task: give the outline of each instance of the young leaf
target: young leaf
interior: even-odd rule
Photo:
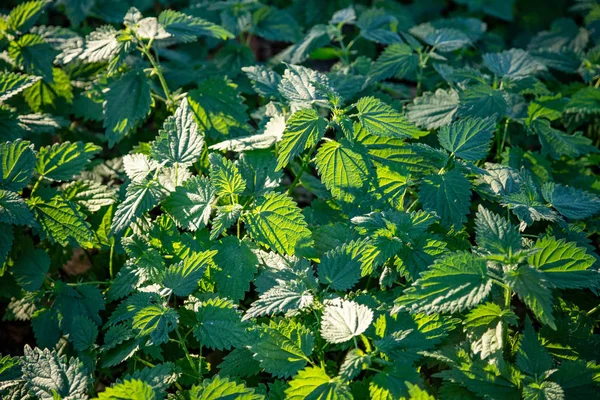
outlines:
[[[51,180],[62,181],[72,179],[75,175],[79,174],[86,165],[101,149],[100,147],[90,143],[85,144],[81,142],[72,143],[68,142],[54,145],[40,149],[37,159],[36,171],[39,175]]]
[[[373,97],[363,97],[355,104],[358,111],[358,118],[362,126],[372,135],[385,137],[408,138],[416,138],[428,134],[418,129],[410,123],[399,113],[390,106]]]
[[[137,379],[130,379],[114,385],[105,389],[105,391],[98,393],[97,400],[121,400],[125,399],[138,400],[156,400],[157,398],[155,393],[151,386],[147,383]]]
[[[325,133],[327,122],[324,118],[319,115],[315,109],[310,108],[300,110],[296,112],[288,119],[282,140],[279,145],[278,163],[276,169],[278,170],[284,167],[303,151],[317,144],[321,139]]]
[[[162,206],[165,211],[171,216],[178,226],[193,231],[199,230],[206,226],[210,218],[212,208],[212,204],[215,199],[215,192],[210,182],[206,177],[197,176],[184,182],[183,186],[179,186],[163,201]]]
[[[164,10],[158,17],[158,22],[165,30],[179,41],[186,43],[197,40],[200,36],[208,36],[223,40],[235,37],[232,34],[220,26],[197,17],[193,17],[174,10]]]
[[[242,194],[245,188],[245,182],[239,171],[237,166],[233,164],[233,162],[216,153],[211,153],[209,156],[210,168],[210,175],[211,181],[217,195],[228,197],[231,195],[238,195]]]
[[[243,217],[246,227],[251,238],[263,245],[271,248],[283,254],[294,255],[296,252],[312,245],[311,235],[306,223],[295,202],[290,198],[282,194],[270,193],[257,199],[256,204],[252,211]]]
[[[151,180],[138,183],[131,183],[127,188],[125,201],[118,205],[111,227],[111,234],[118,234],[125,230],[135,219],[140,217],[144,213],[155,207],[164,195],[165,190],[157,181]]]
[[[177,328],[178,320],[178,314],[173,308],[157,305],[149,305],[136,312],[132,322],[132,326],[140,336],[145,336],[149,335],[151,344],[158,345],[169,342],[169,333]]]
[[[306,400],[310,399],[329,400],[352,400],[353,397],[348,386],[347,387],[341,378],[330,378],[327,374],[324,369],[317,367],[309,367],[299,372],[290,382],[288,387],[285,392],[288,400]]]
[[[370,326],[373,319],[373,312],[369,307],[357,303],[353,301],[339,300],[326,305],[321,321],[321,327],[320,331],[323,338],[330,343],[344,343],[361,334]]]
[[[166,287],[172,290],[175,295],[184,297],[189,295],[197,288],[198,283],[205,273],[206,269],[213,263],[213,258],[217,252],[213,251],[204,251],[190,254],[183,260],[178,263],[171,266],[166,272],[162,283]]]
[[[202,386],[195,385],[190,389],[189,396],[189,400],[206,400],[233,399],[256,400],[264,400],[265,396],[255,393],[254,389],[246,387],[245,385],[236,383],[235,381],[216,375],[210,379],[207,379],[202,382]]]
[[[483,119],[481,118],[466,118],[441,128],[438,133],[438,139],[441,146],[458,157],[468,161],[477,161],[487,156],[490,146],[490,140],[492,139],[495,128],[495,121],[490,118]]]
[[[159,135],[152,145],[152,158],[160,163],[166,162],[168,166],[172,164],[190,165],[199,158],[203,150],[204,142],[204,138],[198,131],[198,127],[193,117],[190,107],[185,97],[181,102],[174,115],[167,118],[163,125],[163,129],[159,131]]]

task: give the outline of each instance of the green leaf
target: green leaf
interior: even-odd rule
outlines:
[[[555,320],[552,314],[553,300],[552,294],[547,285],[544,273],[536,268],[526,265],[522,265],[516,269],[512,269],[507,272],[505,276],[505,281],[534,314],[538,320],[556,330],[556,325]]]
[[[79,246],[87,248],[91,247],[94,236],[89,223],[85,221],[85,217],[73,203],[64,199],[61,195],[52,190],[41,190],[35,195],[28,200],[28,204],[41,228],[43,235],[49,237],[51,241],[56,242],[63,246]]]
[[[194,386],[190,389],[189,398],[191,400],[228,400],[232,399],[247,400],[264,400],[265,396],[255,393],[254,389],[246,387],[245,385],[237,383],[227,378],[223,378],[218,375],[216,375],[209,379],[202,381],[202,386]]]
[[[87,374],[83,365],[77,358],[72,358],[68,361],[66,356],[57,354],[56,350],[51,351],[48,349],[42,350],[38,348],[33,349],[26,345],[24,349],[24,355],[21,360],[21,366],[23,374],[23,378],[26,382],[29,392],[41,399],[52,399],[56,393],[61,398],[87,398],[88,380]]]
[[[30,87],[41,79],[40,77],[10,72],[0,72],[0,101],[5,101],[26,89]]]
[[[158,182],[151,180],[138,183],[132,183],[127,187],[125,200],[118,206],[114,216],[111,228],[111,234],[118,234],[125,230],[128,226],[143,214],[156,206],[164,195],[165,190]]]
[[[398,366],[394,368],[389,368],[376,374],[371,380],[369,384],[369,392],[371,400],[379,400],[406,399],[409,395],[409,388],[406,383],[415,383],[421,381],[421,379],[417,371],[413,368],[409,366]]]
[[[40,113],[45,111],[58,112],[66,106],[70,106],[73,100],[73,88],[69,77],[66,72],[57,68],[52,68],[52,80],[50,83],[44,80],[40,80],[35,83],[24,91],[24,97],[26,102],[33,111]]]
[[[17,65],[22,67],[28,74],[40,76],[48,83],[53,83],[53,62],[58,52],[38,34],[32,34],[28,33],[15,40],[9,42],[8,49],[8,54],[14,61]]]
[[[197,17],[193,17],[178,11],[172,10],[164,10],[158,17],[158,23],[164,27],[165,31],[172,35],[177,40],[185,43],[194,41],[203,36],[208,36],[223,40],[229,39],[235,37],[222,27]]]
[[[492,73],[501,78],[505,78],[517,80],[532,76],[546,69],[544,65],[539,62],[534,58],[525,50],[513,48],[499,53],[487,53],[482,56],[484,63]]]
[[[230,160],[216,153],[211,153],[209,156],[210,168],[210,179],[217,195],[227,197],[231,195],[238,195],[242,194],[246,186],[245,182],[236,165]]]
[[[253,12],[253,24],[254,33],[258,36],[271,41],[290,42],[296,42],[302,38],[301,30],[296,21],[288,11],[272,7],[264,6]]]
[[[197,287],[200,280],[204,275],[207,269],[213,262],[213,258],[217,252],[214,251],[206,251],[202,252],[195,252],[186,256],[182,261],[169,267],[166,272],[162,283],[167,288],[171,289],[175,295],[184,297],[190,295]]]
[[[333,197],[341,199],[348,202],[352,201],[360,195],[364,193],[363,187],[368,183],[370,173],[369,168],[369,160],[361,153],[355,150],[349,141],[343,139],[339,142],[333,141],[326,141],[319,149],[316,156],[316,161],[317,169],[325,186],[331,191]]]
[[[522,371],[534,377],[540,377],[552,368],[553,364],[552,358],[546,349],[545,349],[533,327],[531,322],[528,317],[526,320],[522,338],[517,352],[516,361],[516,366]]]
[[[212,248],[217,250],[214,260],[219,269],[212,271],[212,275],[219,293],[236,301],[244,299],[245,295],[250,289],[250,283],[252,282],[257,271],[258,261],[250,241],[246,240],[239,240],[234,236],[230,236],[222,239]]]
[[[42,286],[50,267],[51,261],[49,256],[43,249],[33,249],[25,252],[16,260],[12,270],[16,281],[26,290],[30,292],[36,291]]]
[[[600,113],[600,94],[598,88],[591,87],[586,87],[576,92],[571,98],[566,106],[565,111],[566,113],[596,114]]]
[[[235,223],[241,215],[243,208],[240,204],[233,204],[231,205],[226,205],[217,207],[217,212],[212,222],[210,238],[212,240],[216,239],[219,236]]]
[[[435,47],[435,50],[441,52],[451,52],[467,46],[471,44],[470,38],[464,33],[456,29],[450,28],[437,28],[428,22],[413,27],[408,31],[413,35],[417,37],[429,45]]]
[[[422,181],[419,192],[422,205],[424,210],[435,213],[440,217],[441,223],[445,226],[461,227],[467,220],[467,216],[469,212],[471,200],[471,184],[457,168],[443,174],[431,175],[425,177]]]
[[[508,112],[508,107],[507,94],[501,90],[496,90],[485,84],[480,84],[470,87],[459,93],[459,102],[458,115],[462,117],[478,117],[483,118],[492,117],[497,120],[505,116]]]
[[[31,324],[36,341],[37,346],[40,348],[48,348],[50,349],[55,348],[61,338],[62,334],[59,324],[59,316],[57,310],[47,309],[41,309],[33,313],[31,317]]]
[[[441,146],[458,157],[468,161],[477,161],[485,158],[488,154],[490,146],[490,141],[493,137],[493,133],[495,129],[495,121],[490,118],[466,118],[441,128],[438,133],[438,139]]]
[[[537,251],[527,259],[528,263],[544,273],[543,275],[550,287],[562,289],[596,288],[600,283],[597,271],[591,268],[596,261],[595,257],[586,253],[585,249],[577,246],[575,242],[567,242],[563,239],[558,240],[552,236],[547,236],[542,239],[538,240],[532,248]]]
[[[397,305],[401,308],[407,308],[413,313],[423,313],[427,314],[438,313],[456,313],[472,308],[484,300],[491,291],[492,282],[487,273],[486,260],[465,252],[459,252],[438,260],[426,271],[421,274],[421,278],[414,283],[412,287],[406,289],[403,295],[397,301]]]
[[[365,369],[371,366],[371,356],[368,355],[360,349],[350,349],[346,355],[343,362],[340,366],[339,375],[342,379],[349,381],[354,379]]]
[[[114,385],[105,389],[105,391],[98,393],[97,400],[155,400],[156,396],[154,391],[151,386],[147,383],[137,379],[131,379]]]
[[[418,129],[406,120],[406,118],[396,111],[390,106],[373,97],[363,97],[355,104],[358,111],[358,118],[362,126],[372,135],[384,137],[409,138],[415,138],[426,135],[428,133]]]
[[[370,326],[373,319],[373,311],[368,307],[352,301],[335,299],[326,305],[321,320],[321,327],[320,329],[321,335],[328,343],[343,343],[360,335]]]
[[[113,26],[107,25],[99,27],[95,30],[86,36],[83,52],[78,57],[90,63],[113,60],[123,50],[123,46],[127,44],[127,42],[120,41],[120,31],[116,30]]]
[[[330,378],[323,368],[315,367],[308,367],[297,374],[289,383],[289,387],[285,392],[287,400],[352,400],[353,397],[348,386],[347,387],[341,378]]]
[[[510,255],[521,249],[521,237],[516,227],[511,224],[510,222],[496,214],[491,212],[480,205],[478,211],[475,222],[476,241],[478,245],[493,254],[504,255]]]
[[[279,93],[286,99],[290,101],[292,107],[301,108],[309,108],[316,104],[324,105],[328,103],[325,93],[320,88],[329,86],[329,81],[325,75],[305,67],[297,65],[289,65],[286,70],[278,87]]]
[[[198,89],[189,92],[187,98],[190,107],[193,113],[200,130],[213,139],[222,139],[228,137],[238,137],[246,135],[251,129],[247,122],[248,121],[247,108],[243,103],[243,99],[239,94],[235,86],[227,81],[219,78],[213,78],[202,81],[198,86]]]
[[[283,194],[269,193],[257,199],[255,207],[247,214],[243,216],[246,227],[251,238],[260,244],[268,247],[280,253],[292,255],[296,252],[312,245],[311,233],[308,229],[304,218],[296,204],[291,198]]]
[[[200,302],[196,310],[196,323],[193,333],[195,338],[204,346],[218,350],[229,349],[232,347],[240,347],[245,345],[247,341],[247,324],[241,320],[241,314],[236,305],[229,299],[215,297]]]
[[[224,357],[222,362],[219,365],[219,373],[222,375],[236,377],[248,377],[256,375],[260,370],[260,363],[253,358],[253,354],[248,348],[241,348],[237,349],[233,349],[229,354]]]
[[[350,242],[350,243],[339,246],[325,254],[321,259],[318,269],[319,281],[327,285],[335,290],[345,291],[350,289],[357,283],[361,276],[362,259],[363,255],[364,247],[361,242]]]
[[[284,133],[278,149],[278,163],[276,169],[277,171],[284,167],[292,160],[300,154],[306,149],[310,148],[318,143],[324,135],[327,125],[327,121],[317,113],[315,109],[310,108],[300,110],[296,112],[288,119]]]
[[[39,1],[30,1],[21,3],[12,9],[7,19],[8,28],[14,31],[25,32],[29,31],[33,26],[46,7],[50,2],[44,0]]]
[[[374,80],[383,80],[391,77],[395,77],[401,79],[415,71],[418,65],[419,58],[410,46],[402,43],[395,43],[386,48],[372,65],[368,73]]]
[[[38,154],[37,160],[36,171],[39,175],[51,180],[60,181],[69,180],[79,173],[93,157],[96,154],[102,149],[91,143],[75,142],[77,143],[64,142],[59,144],[57,143],[51,146],[41,148]]]
[[[303,282],[293,281],[286,281],[280,280],[278,284],[261,294],[257,300],[253,302],[251,306],[247,311],[243,319],[245,320],[262,316],[280,313],[291,314],[307,308],[313,303],[314,297],[312,293],[308,290],[307,285]]]
[[[540,383],[534,382],[530,383],[523,388],[523,400],[562,400],[566,398],[564,392],[562,388],[558,383],[550,381],[545,381]]]
[[[0,223],[6,223],[15,225],[38,226],[33,215],[27,206],[26,202],[17,193],[1,190],[0,188]]]
[[[136,312],[132,322],[132,326],[140,336],[150,336],[150,340],[153,345],[160,345],[169,341],[169,333],[177,328],[178,318],[177,312],[173,308],[156,305],[150,305]]]
[[[6,260],[7,257],[12,247],[14,239],[14,233],[12,225],[7,225],[3,223],[0,223],[0,230],[6,234],[0,236],[0,266],[2,266]]]
[[[548,120],[544,119],[539,119],[532,122],[532,129],[537,133],[542,145],[542,153],[548,155],[556,160],[560,160],[561,156],[565,156],[575,158],[588,153],[597,153],[598,149],[592,145],[592,141],[588,138],[583,136],[582,132],[576,132],[572,135],[568,135],[557,129],[553,128]]]
[[[162,203],[163,208],[173,219],[178,227],[194,231],[204,228],[210,219],[212,204],[215,199],[215,191],[209,180],[205,177],[200,176],[196,176],[184,182],[182,186],[178,186]]]
[[[419,126],[429,130],[438,128],[450,124],[458,110],[459,102],[459,96],[457,92],[451,89],[445,91],[441,89],[437,89],[434,93],[427,92],[413,100],[413,104],[407,105],[407,117],[409,121]]]
[[[252,83],[254,90],[259,94],[267,98],[275,98],[279,96],[278,87],[282,77],[274,71],[262,65],[252,66],[242,67],[242,71],[248,76],[248,78]]]
[[[494,303],[485,303],[479,305],[471,310],[465,317],[463,322],[466,328],[471,329],[482,328],[487,328],[492,326],[496,326],[499,322],[504,322],[509,325],[517,325],[518,321],[517,317],[512,310],[504,309]]]
[[[203,150],[204,144],[204,138],[198,131],[198,126],[195,121],[187,100],[185,97],[181,102],[174,115],[167,118],[163,125],[163,129],[159,131],[159,135],[152,145],[152,155],[153,159],[160,163],[189,165],[195,162],[200,156]]]
[[[113,189],[91,180],[82,179],[74,181],[62,187],[62,192],[65,199],[73,202],[87,209],[92,212],[97,212],[103,207],[113,204],[116,200],[116,193]]]
[[[542,195],[547,202],[561,214],[565,217],[570,219],[577,220],[586,219],[600,212],[600,198],[594,194],[568,186],[547,182],[542,187]]]
[[[150,111],[153,103],[151,96],[148,80],[142,70],[136,69],[123,74],[119,79],[112,82],[104,96],[103,110],[104,116],[103,126],[106,130],[106,134],[109,142],[109,146],[112,147],[122,139],[134,128],[146,118]]]
[[[273,322],[269,325],[263,325],[259,327],[260,336],[256,342],[251,346],[251,350],[254,354],[254,358],[260,362],[260,366],[267,372],[276,377],[291,377],[307,365],[310,360],[309,358],[312,353],[314,344],[314,338],[312,332],[306,327],[293,321],[284,321],[277,323]]]
[[[13,142],[8,142],[0,143],[0,187],[9,190],[18,191],[27,185],[33,174],[36,163],[35,155],[30,142],[19,139]]]
[[[98,334],[98,328],[94,322],[85,316],[77,315],[73,321],[73,327],[70,333],[69,340],[73,343],[73,347],[78,351],[85,351],[92,348],[96,341]]]

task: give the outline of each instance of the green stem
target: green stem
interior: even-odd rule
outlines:
[[[67,283],[68,286],[74,287],[86,285],[110,285],[110,282],[108,281],[86,281],[88,282],[71,283]]]
[[[590,310],[591,311],[588,311],[586,315],[589,316],[590,316],[599,310],[600,310],[600,304],[598,305]]]
[[[512,291],[509,287],[505,287],[505,308],[510,308],[511,299],[512,295]]]
[[[135,359],[142,364],[150,368],[154,368],[155,366],[155,365],[137,356],[136,355]]]
[[[114,279],[113,261],[114,255],[114,238],[111,238],[111,244],[109,258],[109,273],[111,280]]]
[[[497,140],[496,161],[499,161],[501,156],[502,150],[503,150],[506,143],[507,135],[507,131],[510,119],[506,118],[504,125],[503,133],[501,137],[497,134]]]
[[[162,73],[160,66],[158,62],[152,54],[149,47],[140,47],[140,49],[145,56],[147,57],[159,79],[161,85],[166,97],[167,103],[167,107],[170,111],[174,111],[173,107],[174,103],[172,96],[165,79]]]
[[[43,176],[40,176],[36,181],[36,183],[34,185],[30,194],[30,197],[33,196],[33,195],[39,186],[43,178]]]
[[[196,371],[196,366],[192,359],[190,354],[178,328],[176,328],[175,331],[183,351],[184,351],[186,358],[192,369],[196,375],[197,376],[199,376],[197,369]]]
[[[303,160],[301,168],[297,175],[296,175],[294,180],[290,186],[287,191],[287,195],[290,196],[292,195],[293,191],[297,185],[298,185],[303,174],[308,168],[312,155],[314,152],[316,148],[317,144],[315,144],[307,155]]]

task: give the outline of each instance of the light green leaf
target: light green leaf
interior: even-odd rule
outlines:
[[[8,190],[17,191],[25,187],[33,175],[36,162],[35,154],[29,142],[20,139],[13,142],[8,142],[0,143],[0,187]]]
[[[40,76],[48,83],[53,83],[53,63],[55,58],[58,53],[50,44],[45,41],[43,37],[37,34],[28,33],[15,40],[10,41],[8,45],[8,56],[13,59],[16,64],[24,69],[28,74]]]
[[[172,10],[165,10],[158,15],[158,23],[163,26],[165,30],[179,41],[186,43],[194,41],[203,36],[208,36],[223,40],[229,39],[235,37],[222,27],[197,17],[193,17],[178,11]]]
[[[46,111],[58,112],[66,106],[70,106],[74,97],[70,78],[66,72],[58,68],[53,68],[51,72],[52,74],[52,79],[49,83],[47,80],[39,80],[30,87],[25,89],[23,94],[26,102],[33,111],[39,113]]]
[[[232,161],[227,159],[219,154],[215,153],[211,153],[209,156],[210,168],[210,179],[217,195],[222,196],[238,195],[242,194],[246,186],[245,182],[236,165]]]
[[[179,186],[163,201],[162,206],[165,211],[171,216],[178,226],[193,231],[199,230],[206,226],[210,218],[212,208],[212,204],[215,198],[215,191],[207,177],[197,176],[184,182],[183,186]]]
[[[352,400],[353,397],[348,386],[347,387],[341,378],[330,378],[327,374],[324,369],[317,367],[308,367],[297,374],[289,383],[289,387],[285,392],[287,400]]]
[[[459,106],[459,96],[457,92],[452,89],[445,91],[442,89],[438,89],[433,93],[427,92],[413,100],[413,104],[407,105],[407,117],[409,121],[419,126],[429,130],[438,128],[450,124],[454,118]]]
[[[283,168],[292,160],[305,150],[313,146],[319,142],[325,133],[327,122],[324,118],[319,115],[315,109],[310,108],[308,109],[302,109],[296,112],[288,119],[284,133],[278,149],[278,162],[276,170]]]
[[[469,329],[486,328],[497,325],[499,322],[503,322],[509,325],[517,326],[518,320],[516,314],[512,311],[508,309],[503,309],[497,304],[489,302],[487,303],[481,304],[471,310],[465,317],[463,323],[465,327]]]
[[[263,325],[259,327],[260,336],[256,342],[251,346],[251,350],[254,354],[254,358],[259,361],[261,366],[267,372],[276,377],[291,377],[307,365],[309,358],[312,353],[314,344],[314,338],[312,332],[306,327],[297,322],[282,320],[277,325],[274,321],[269,325]]]
[[[139,183],[132,183],[127,187],[125,200],[118,206],[114,216],[111,228],[111,234],[118,234],[125,230],[127,227],[144,213],[155,207],[163,197],[165,193],[164,189],[157,181],[151,180],[149,181],[143,181]]]
[[[568,219],[579,220],[588,218],[600,212],[600,198],[593,194],[573,187],[547,182],[542,187],[542,195],[547,202],[561,214]]]
[[[600,283],[598,271],[589,268],[597,261],[595,257],[586,253],[585,249],[577,246],[575,242],[568,242],[563,239],[558,240],[552,236],[547,236],[542,239],[538,240],[532,248],[537,251],[528,258],[529,264],[534,267],[543,272],[544,276],[550,287],[565,289],[596,288]]]
[[[280,253],[292,255],[296,252],[312,245],[311,234],[300,210],[292,199],[284,194],[270,193],[257,199],[255,206],[250,213],[243,216],[244,221],[250,237],[260,244],[272,248]]]
[[[203,381],[202,386],[194,386],[190,389],[189,398],[191,400],[230,400],[234,399],[245,400],[262,400],[266,399],[263,395],[255,393],[254,389],[246,387],[245,385],[236,383],[235,381],[215,375],[214,377]]]
[[[10,72],[0,72],[0,101],[4,101],[8,99],[21,92],[27,88],[31,86],[41,79],[39,76],[34,76]]]
[[[370,174],[368,165],[369,161],[364,155],[354,149],[352,145],[349,141],[343,139],[339,142],[333,141],[326,141],[319,149],[316,156],[316,161],[317,169],[325,186],[331,191],[333,197],[341,199],[348,202],[352,201],[364,192],[363,187],[368,183],[368,179]]]
[[[177,328],[178,318],[177,312],[173,308],[157,305],[150,305],[137,311],[132,321],[132,326],[140,336],[145,336],[149,335],[150,339],[152,345],[160,345],[169,341],[169,333]]]
[[[37,160],[36,171],[39,175],[51,180],[60,181],[69,180],[79,173],[93,157],[96,154],[102,149],[91,143],[75,142],[77,143],[64,142],[62,143],[57,143],[51,146],[41,148],[38,154]]]
[[[122,139],[133,129],[146,118],[151,109],[153,102],[151,96],[149,83],[143,71],[135,69],[128,72],[123,75],[117,80],[110,84],[107,92],[104,96],[104,100],[103,107],[104,119],[103,125],[106,130],[106,134],[109,142],[109,146],[112,147]]]
[[[198,130],[198,126],[193,117],[190,107],[185,97],[181,102],[174,115],[167,118],[163,125],[163,129],[159,131],[159,135],[152,145],[152,158],[160,163],[166,162],[168,166],[172,164],[190,165],[198,159],[203,151],[204,139]]]
[[[373,97],[363,97],[355,104],[358,111],[358,118],[362,126],[372,135],[385,137],[408,138],[415,138],[426,135],[428,133],[420,130],[406,120],[406,118],[396,111],[390,106]]]
[[[137,379],[131,379],[114,385],[105,389],[105,391],[98,393],[97,400],[156,400],[156,396],[154,391],[151,386],[147,383]]]
[[[438,133],[438,139],[441,146],[458,157],[468,161],[477,161],[485,158],[488,154],[490,146],[490,141],[493,137],[493,132],[495,129],[495,121],[490,118],[466,118],[442,127]]]
[[[198,287],[198,283],[205,273],[207,268],[213,263],[213,258],[217,252],[214,251],[206,251],[202,252],[195,252],[186,256],[182,261],[169,267],[166,272],[162,283],[166,287],[172,290],[175,295],[184,297],[189,295]]]
[[[335,299],[331,301],[325,307],[321,321],[321,327],[320,329],[321,335],[328,343],[343,343],[355,337],[360,335],[370,326],[373,319],[373,311],[368,307],[352,301]]]
[[[44,0],[39,1],[30,1],[21,3],[12,9],[8,16],[7,20],[8,28],[14,31],[18,31],[22,33],[29,31],[33,26],[46,7],[51,2]]]
[[[547,282],[543,272],[533,267],[526,265],[522,265],[516,269],[512,269],[507,272],[505,276],[505,283],[512,289],[534,314],[538,320],[556,330],[556,325],[555,320],[552,314],[553,301],[552,292],[547,286]]]
[[[236,305],[229,299],[215,297],[200,302],[196,310],[196,323],[193,333],[195,338],[204,346],[218,350],[229,349],[232,347],[240,347],[247,344],[247,324],[241,320],[241,314]]]
[[[427,314],[438,313],[456,313],[472,308],[484,300],[491,291],[492,282],[487,273],[487,269],[485,260],[469,253],[459,252],[437,260],[428,270],[421,274],[421,278],[414,283],[412,287],[408,288],[396,302],[400,308],[407,308],[413,313],[423,313]]]
[[[469,212],[471,200],[471,184],[458,169],[454,169],[444,174],[430,175],[424,178],[420,186],[420,200],[425,211],[436,213],[441,218],[441,223],[445,226],[450,226],[461,227],[467,220],[467,216]]]

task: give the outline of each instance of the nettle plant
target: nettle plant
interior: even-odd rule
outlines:
[[[550,29],[519,40],[523,48],[512,48],[490,25],[503,27],[513,18],[511,1],[480,3],[458,0],[456,17],[432,20],[424,9],[383,1],[374,6],[292,1],[286,9],[253,1],[194,2],[182,11],[151,9],[144,1],[121,3],[34,1],[20,4],[0,20],[0,40],[3,47],[0,102],[0,281],[4,323],[30,326],[34,335],[0,358],[0,397],[10,399],[364,399],[496,398],[509,399],[597,399],[600,377],[597,325],[600,278],[598,258],[600,65],[597,3],[581,1],[573,9],[585,27],[568,18],[557,19]],[[272,41],[293,43],[260,63],[255,60],[256,46]],[[73,29],[33,25],[64,11]]]

